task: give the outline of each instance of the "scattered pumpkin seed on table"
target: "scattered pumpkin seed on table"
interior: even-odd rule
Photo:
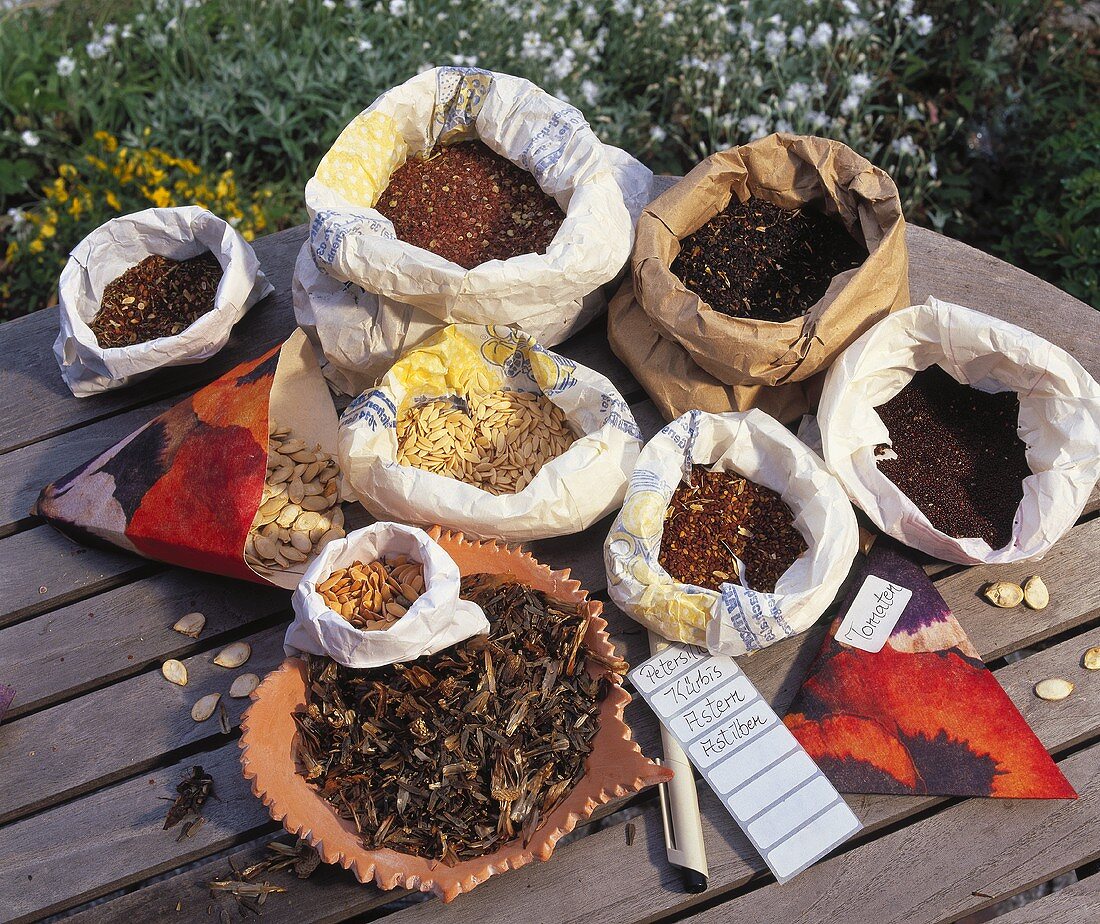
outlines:
[[[162,673],[166,680],[176,685],[185,686],[188,681],[188,675],[186,667],[183,663],[175,659],[169,659],[164,662],[161,669]]]
[[[1033,575],[1024,582],[1022,590],[1025,605],[1034,610],[1041,610],[1047,607],[1050,601],[1049,591],[1042,579],[1039,575]]]
[[[1085,669],[1092,671],[1096,670],[1100,670],[1100,646],[1095,646],[1090,648],[1084,653],[1082,662]]]
[[[204,722],[212,716],[217,705],[220,699],[220,693],[213,693],[202,696],[193,706],[191,712],[192,719],[197,722]]]
[[[255,673],[245,673],[235,678],[230,687],[229,695],[234,698],[244,698],[249,696],[258,686],[260,682],[260,678]]]
[[[223,649],[214,657],[214,663],[219,666],[229,668],[236,668],[246,663],[251,654],[251,646],[245,642],[234,642]]]
[[[1059,701],[1065,699],[1073,692],[1075,685],[1071,682],[1061,678],[1048,678],[1036,684],[1034,688],[1035,694],[1040,698],[1049,701]]]
[[[196,612],[191,612],[182,617],[173,625],[173,629],[177,632],[192,638],[198,638],[202,631],[205,625],[206,619],[202,613]]]
[[[987,583],[980,593],[987,601],[1000,608],[1012,608],[1018,606],[1024,599],[1024,591],[1020,586],[1014,583],[1005,581]]]

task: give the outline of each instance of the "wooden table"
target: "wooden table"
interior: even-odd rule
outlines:
[[[229,674],[211,665],[214,653],[230,640],[247,639],[254,647],[249,669],[262,674],[280,662],[290,595],[74,544],[27,514],[40,486],[106,448],[191,390],[285,337],[292,330],[291,271],[305,229],[297,228],[257,241],[256,250],[277,291],[241,322],[226,350],[205,364],[167,371],[138,386],[79,401],[63,387],[50,348],[59,326],[54,308],[0,326],[0,681],[15,685],[18,697],[0,729],[0,919],[20,922],[69,911],[80,921],[219,921],[204,884],[263,855],[267,841],[284,835],[241,778],[236,737],[188,716],[198,693],[227,687]],[[1082,651],[1100,642],[1100,591],[1096,563],[1100,525],[1095,494],[1088,513],[1041,564],[992,569],[934,566],[939,587],[977,647],[1082,796],[1076,803],[854,796],[849,800],[866,825],[859,837],[788,885],[778,886],[711,792],[701,791],[712,886],[703,895],[686,895],[665,857],[655,790],[609,806],[559,848],[553,860],[500,876],[444,909],[434,898],[417,904],[357,883],[344,870],[325,868],[304,882],[282,872],[271,879],[289,887],[263,906],[266,922],[331,922],[387,916],[387,922],[636,922],[661,920],[910,924],[953,921],[1069,870],[1084,867],[1082,882],[999,919],[1004,923],[1100,921],[1100,875],[1085,876],[1100,853],[1100,677],[1079,667]],[[924,229],[909,229],[913,302],[935,295],[1012,320],[1068,348],[1096,375],[1100,373],[1100,315],[1062,292],[1002,262]],[[822,626],[742,661],[746,671],[782,715],[821,639]],[[561,352],[607,374],[628,399],[647,437],[662,424],[643,392],[609,350],[599,322],[559,348]],[[605,520],[582,535],[531,544],[534,555],[554,567],[570,567],[588,590],[606,600],[601,544],[610,524]],[[205,825],[189,839],[161,830],[168,795],[195,763],[213,775],[219,800],[207,804]],[[978,600],[974,591],[988,578],[1020,579],[1041,570],[1054,598],[1045,611],[998,611]],[[644,634],[610,604],[607,613],[621,650],[633,662],[645,656]],[[1054,674],[1075,680],[1078,690],[1064,702],[1046,703],[1031,695],[1032,683]],[[635,701],[627,715],[646,752],[658,753],[658,727],[646,707]],[[170,630],[176,618],[194,609],[207,614],[207,627],[198,641]],[[183,690],[164,682],[158,668],[167,657],[184,659],[193,680]],[[235,726],[244,703],[227,701]],[[1006,656],[1040,646],[1021,661]]]

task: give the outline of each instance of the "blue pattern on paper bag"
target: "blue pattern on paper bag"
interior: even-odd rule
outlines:
[[[371,234],[390,239],[396,239],[396,235],[390,222],[347,213],[336,210],[325,210],[317,213],[310,226],[310,241],[314,260],[325,265],[332,265],[340,248],[347,237]]]
[[[538,182],[542,185],[546,173],[562,158],[569,142],[579,129],[587,124],[582,114],[575,107],[567,106],[554,113],[543,127],[533,131],[529,141],[521,153],[519,159],[519,165],[533,174]]]
[[[607,423],[634,438],[641,440],[642,434],[630,411],[627,403],[604,393],[601,397],[601,411]]]
[[[397,409],[392,401],[380,388],[368,392],[364,392],[347,406],[341,418],[341,425],[346,427],[362,420],[373,431],[396,428]]]

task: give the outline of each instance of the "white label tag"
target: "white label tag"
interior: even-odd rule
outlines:
[[[698,647],[673,644],[629,673],[631,680],[748,836],[781,883],[794,876],[860,829],[859,820],[731,657],[713,656]]]
[[[850,646],[872,653],[881,651],[904,611],[912,595],[912,591],[899,584],[886,581],[874,575],[868,575],[835,633],[836,640]]]

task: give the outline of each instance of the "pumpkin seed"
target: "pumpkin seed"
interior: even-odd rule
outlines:
[[[1024,590],[1018,585],[1012,582],[1000,581],[987,584],[980,593],[987,601],[1000,608],[1012,608],[1019,605],[1024,600]]]
[[[162,675],[171,683],[182,686],[186,685],[188,681],[188,676],[186,666],[178,660],[174,659],[169,659],[164,662],[162,666]]]
[[[203,722],[210,718],[213,714],[220,699],[221,693],[211,693],[200,698],[193,706],[191,712],[192,719],[197,722]]]
[[[259,686],[260,679],[255,673],[245,673],[235,678],[230,687],[229,696],[236,698],[246,698]]]
[[[1050,598],[1048,589],[1039,575],[1033,575],[1024,582],[1022,590],[1025,604],[1033,610],[1042,610],[1049,604]]]
[[[1086,669],[1091,671],[1096,670],[1100,670],[1100,646],[1090,647],[1084,654],[1083,659],[1083,665]]]
[[[1040,698],[1049,701],[1059,701],[1068,697],[1074,690],[1074,684],[1061,678],[1050,678],[1035,684],[1034,693]]]
[[[174,624],[173,629],[177,632],[192,638],[198,638],[205,626],[206,618],[202,613],[196,612],[191,612],[182,617]]]
[[[246,663],[251,654],[251,646],[245,642],[235,642],[221,650],[213,660],[216,665],[228,668],[236,668]]]

